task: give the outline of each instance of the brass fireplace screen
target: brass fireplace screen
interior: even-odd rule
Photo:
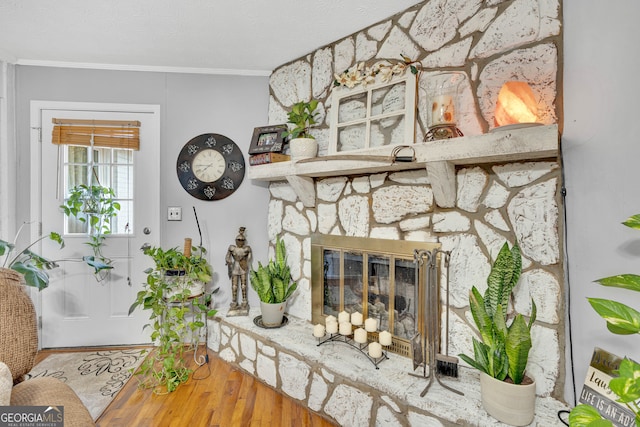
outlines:
[[[439,243],[432,243],[324,235],[312,235],[311,246],[312,274],[312,322],[324,324],[326,316],[332,315],[337,316],[341,311],[362,313],[364,318],[377,318],[379,331],[387,330],[393,335],[393,343],[389,350],[395,353],[412,358],[412,339],[419,333],[427,337],[425,314],[425,308],[415,302],[424,301],[426,270],[413,260],[415,251],[430,251],[440,247]],[[371,339],[377,339],[377,333]]]

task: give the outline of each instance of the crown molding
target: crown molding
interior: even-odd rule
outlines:
[[[205,68],[183,67],[157,66],[118,64],[85,63],[20,59],[13,62],[17,65],[48,67],[88,69],[106,70],[127,71],[139,71],[150,72],[173,73],[200,74],[219,75],[248,76],[270,76],[273,71],[267,70],[253,70],[231,69]],[[3,52],[0,49],[0,60]]]

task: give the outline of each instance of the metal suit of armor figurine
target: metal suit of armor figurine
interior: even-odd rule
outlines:
[[[232,285],[232,301],[227,316],[240,316],[249,314],[249,306],[247,298],[247,278],[250,264],[249,259],[252,254],[251,248],[246,246],[245,227],[240,227],[238,236],[236,237],[235,244],[229,246],[225,259],[228,270],[228,274]],[[238,303],[238,291],[240,288],[242,301]]]

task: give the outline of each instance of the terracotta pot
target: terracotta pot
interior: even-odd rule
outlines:
[[[486,411],[493,417],[500,421],[513,426],[525,426],[530,424],[534,418],[536,391],[536,385],[534,380],[531,384],[514,384],[498,380],[482,372],[480,377],[482,404]]]
[[[289,141],[290,152],[292,160],[296,160],[305,158],[314,157],[316,156],[318,147],[316,139],[311,138],[296,138]]]
[[[286,307],[286,301],[281,303],[266,303],[261,301],[262,324],[266,327],[276,327],[281,325],[283,320],[285,305]]]

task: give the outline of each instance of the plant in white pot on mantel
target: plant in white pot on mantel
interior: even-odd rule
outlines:
[[[503,422],[515,426],[529,425],[534,419],[536,388],[534,379],[524,375],[532,343],[530,331],[536,317],[536,306],[532,299],[531,317],[527,323],[523,315],[515,312],[509,314],[508,306],[513,288],[517,285],[522,269],[522,260],[520,250],[516,242],[510,250],[506,242],[497,256],[487,280],[488,286],[483,297],[474,285],[470,293],[470,307],[473,318],[482,340],[473,339],[474,358],[463,354],[459,355],[461,359],[480,371],[482,405],[491,416]]]
[[[317,141],[309,132],[310,127],[316,124],[316,111],[319,101],[314,99],[307,102],[303,101],[295,103],[288,114],[288,124],[292,125],[288,130],[283,133],[285,137],[290,136],[289,145],[291,156],[293,160],[311,157],[314,157],[317,153]]]
[[[269,261],[269,263],[265,266],[258,262],[258,270],[251,269],[250,274],[250,279],[251,285],[258,295],[261,303],[262,325],[269,328],[278,327],[282,325],[286,303],[289,298],[297,288],[297,282],[293,282],[291,275],[289,266],[287,265],[286,250],[284,241],[278,238],[276,242],[275,259]]]

